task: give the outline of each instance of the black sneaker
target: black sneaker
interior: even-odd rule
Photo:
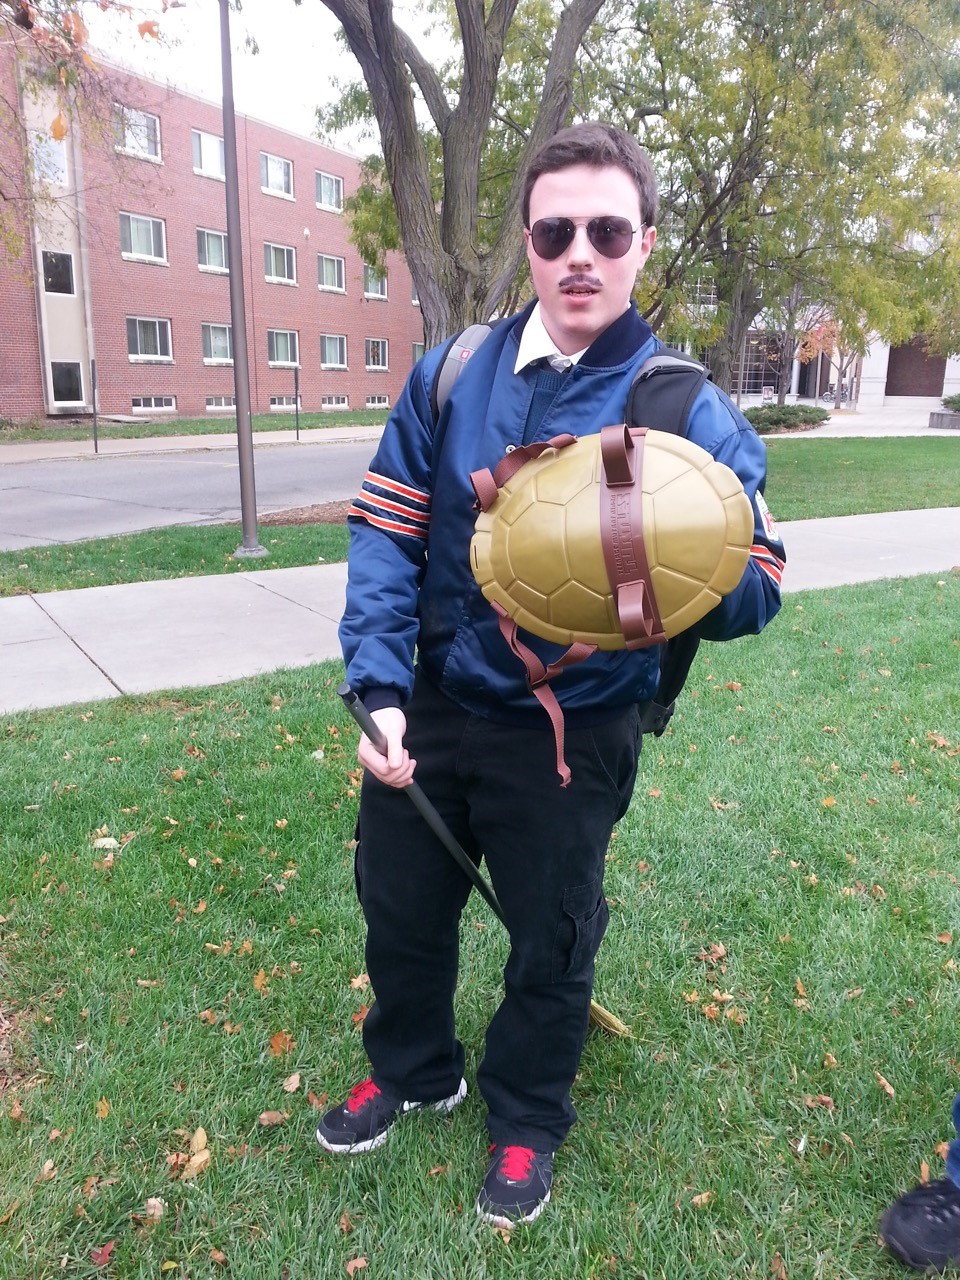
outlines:
[[[895,1201],[885,1213],[880,1226],[881,1235],[888,1248],[907,1266],[930,1273],[942,1272],[952,1264],[960,1267],[960,1189],[948,1178],[928,1184],[921,1184]]]
[[[437,1112],[449,1112],[466,1097],[467,1089],[466,1081],[462,1078],[456,1093],[433,1104],[416,1101],[395,1100],[385,1095],[370,1077],[355,1086],[344,1103],[324,1115],[316,1131],[317,1141],[329,1152],[356,1154],[374,1150],[384,1143],[389,1131],[402,1115],[432,1105]]]
[[[537,1152],[527,1147],[512,1145],[491,1145],[490,1150],[492,1158],[476,1204],[477,1214],[485,1221],[504,1228],[535,1221],[549,1200],[553,1174],[553,1153]]]

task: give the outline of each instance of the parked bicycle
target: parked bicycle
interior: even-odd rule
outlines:
[[[820,398],[823,403],[828,404],[836,404],[836,389],[835,385],[831,385],[822,393]],[[843,404],[847,402],[848,398],[848,392],[846,387],[842,387],[840,394],[840,403]]]

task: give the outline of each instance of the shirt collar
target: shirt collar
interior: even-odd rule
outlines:
[[[539,359],[545,358],[556,371],[563,372],[577,363],[586,352],[587,348],[568,356],[560,352],[545,328],[542,317],[540,304],[538,301],[526,322],[520,335],[519,346],[514,372],[518,373],[528,365]]]

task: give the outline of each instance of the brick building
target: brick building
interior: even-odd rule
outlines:
[[[15,419],[92,412],[94,366],[99,413],[193,416],[233,411],[234,397],[227,247],[222,115],[218,104],[112,69],[102,125],[76,122],[59,142],[50,135],[56,104],[23,91],[9,46],[0,57],[5,100],[19,102],[23,147],[7,129],[0,143],[4,173],[19,163],[25,189],[31,181],[46,197],[33,203],[19,263],[0,248],[0,307],[17,341],[0,344],[0,416]],[[415,358],[422,352],[422,324],[408,269],[400,253],[388,253],[383,272],[364,264],[349,242],[342,204],[358,187],[361,164],[352,156],[240,114],[236,116],[246,319],[252,411],[292,410],[297,377],[301,409],[385,407],[394,403]]]

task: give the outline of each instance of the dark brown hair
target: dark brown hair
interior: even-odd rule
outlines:
[[[582,123],[561,130],[545,142],[534,155],[527,169],[522,194],[522,214],[524,227],[529,227],[530,197],[534,184],[541,175],[558,171],[574,165],[589,165],[597,168],[611,166],[621,168],[634,180],[639,194],[641,215],[644,225],[648,227],[656,224],[659,203],[656,178],[648,156],[633,137],[617,127],[601,123]]]

